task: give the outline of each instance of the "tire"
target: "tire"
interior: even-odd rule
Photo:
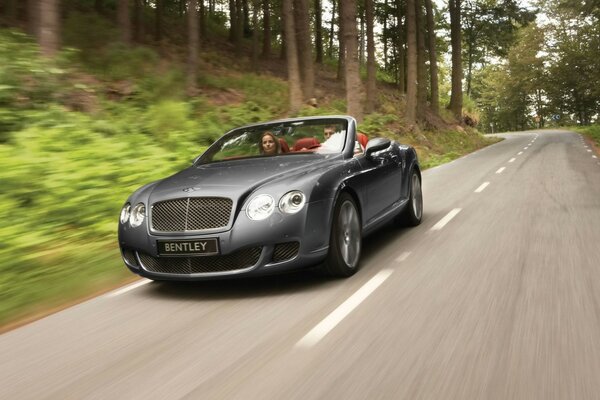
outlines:
[[[408,204],[406,206],[400,217],[401,224],[405,226],[416,226],[420,224],[422,219],[423,202],[420,177],[416,169],[412,169],[410,176],[410,191]]]
[[[362,228],[357,206],[352,197],[347,193],[341,193],[334,207],[334,213],[332,223],[329,247],[329,251],[324,266],[324,270],[330,275],[336,277],[348,277],[354,274],[358,269],[360,259],[362,244]]]

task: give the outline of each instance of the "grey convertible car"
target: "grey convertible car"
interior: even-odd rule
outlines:
[[[186,169],[162,180],[142,186],[128,198],[121,211],[118,231],[119,243],[125,264],[132,272],[154,280],[195,280],[268,274],[320,265],[331,275],[345,277],[354,274],[359,266],[362,238],[392,220],[405,225],[419,225],[422,215],[421,174],[416,152],[413,148],[384,138],[367,139],[364,134],[357,132],[356,121],[347,115],[287,119],[245,126],[228,132],[213,144]]]

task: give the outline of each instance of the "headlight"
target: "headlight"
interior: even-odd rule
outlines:
[[[131,214],[129,220],[130,225],[135,228],[136,227],[140,226],[144,220],[145,216],[145,206],[143,203],[139,203],[131,210]]]
[[[128,220],[130,216],[131,208],[130,203],[126,203],[123,207],[120,214],[120,220],[121,224],[125,224]]]
[[[269,217],[273,213],[275,206],[274,199],[270,195],[264,194],[260,194],[253,198],[248,204],[246,211],[247,216],[252,220],[263,220]]]
[[[284,213],[290,214],[294,214],[301,210],[306,201],[305,196],[301,191],[294,190],[287,193],[280,199],[279,206],[280,210]]]

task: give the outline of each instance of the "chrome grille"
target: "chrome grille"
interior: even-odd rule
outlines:
[[[286,243],[282,243],[275,245],[273,254],[272,259],[273,262],[279,262],[291,259],[295,257],[298,253],[299,247],[299,242],[288,242]]]
[[[231,199],[214,197],[200,197],[196,198],[187,198],[170,200],[154,203],[152,207],[152,227],[153,231],[168,232],[197,231],[226,227],[230,219],[233,203]]]
[[[199,273],[222,272],[233,271],[248,268],[256,264],[260,256],[262,249],[260,246],[251,248],[243,249],[227,255],[211,256],[185,257],[154,257],[141,253],[139,254],[142,265],[147,271],[154,272],[185,275]]]

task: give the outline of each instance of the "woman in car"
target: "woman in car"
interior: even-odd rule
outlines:
[[[272,155],[279,154],[281,151],[280,144],[278,140],[271,131],[267,131],[262,134],[259,144],[259,148],[260,154],[265,155]]]

